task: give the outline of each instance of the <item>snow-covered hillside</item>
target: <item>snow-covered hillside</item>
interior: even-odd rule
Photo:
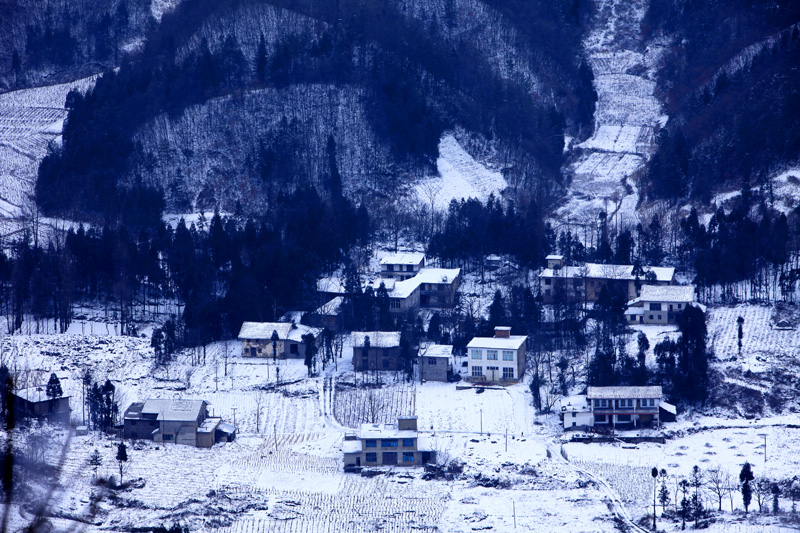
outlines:
[[[595,115],[595,131],[591,138],[573,148],[580,149],[580,155],[568,169],[571,179],[568,196],[564,204],[559,208],[557,218],[567,221],[592,224],[600,210],[605,210],[613,223],[622,226],[638,222],[636,183],[636,176],[654,150],[654,135],[656,128],[666,122],[661,103],[654,95],[655,83],[653,77],[660,50],[656,45],[644,49],[638,38],[641,21],[647,7],[647,0],[629,2],[618,0],[603,0],[598,2],[594,28],[587,36],[584,43],[594,75],[598,99]]]
[[[24,206],[30,209],[30,198],[33,194],[39,163],[46,154],[50,143],[59,140],[67,113],[65,106],[66,94],[73,89],[84,92],[93,86],[96,77],[92,76],[74,82],[10,92],[0,95],[0,215],[3,219],[16,218],[21,214]]]

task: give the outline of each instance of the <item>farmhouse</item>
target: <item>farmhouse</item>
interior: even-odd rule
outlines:
[[[625,312],[626,321],[630,323],[649,324],[676,324],[681,312],[695,300],[695,289],[693,285],[681,286],[674,285],[666,286],[643,285],[641,289],[641,295],[627,303],[628,307]]]
[[[587,263],[581,266],[565,266],[561,255],[548,255],[547,259],[548,267],[538,275],[544,303],[553,303],[559,297],[572,302],[596,302],[603,286],[620,293],[628,300],[639,297],[641,288],[645,284],[661,286],[675,284],[674,267],[638,267],[631,265],[618,265]]]
[[[564,429],[579,429],[623,426],[638,427],[655,425],[659,423],[661,410],[665,410],[669,413],[674,413],[674,408],[662,401],[662,386],[637,386],[595,387],[589,386],[585,396],[573,396],[562,399],[560,416],[562,420]]]
[[[380,262],[381,272],[381,276],[385,278],[390,278],[401,281],[414,277],[425,264],[425,257],[424,253],[410,252],[399,253],[388,255],[382,258]]]
[[[526,344],[527,336],[511,335],[511,328],[497,326],[494,337],[475,337],[467,344],[468,356],[468,380],[478,382],[518,382],[521,378],[524,371]]]
[[[450,361],[452,354],[452,345],[444,345],[432,344],[422,348],[419,354],[419,363],[420,379],[424,381],[439,381],[446,382],[450,365]]]
[[[416,276],[408,281],[415,281],[419,284],[420,290],[420,306],[424,308],[453,307],[456,302],[456,296],[461,280],[461,273],[459,268],[452,269],[436,268],[422,268]]]
[[[273,358],[273,333],[275,337],[275,356],[278,358],[297,357],[301,358],[305,357],[305,347],[302,336],[309,334],[313,335],[317,344],[322,330],[291,322],[243,322],[238,338],[242,341],[242,353],[243,357]]]
[[[344,465],[347,470],[367,466],[418,466],[436,461],[436,451],[424,451],[425,443],[420,443],[420,439],[417,429],[417,418],[413,416],[399,417],[397,424],[362,424],[358,434],[346,435],[343,444]]]
[[[334,333],[338,332],[343,329],[343,309],[344,299],[341,295],[328,301],[311,313],[307,314],[308,322],[311,326],[327,329]]]
[[[199,447],[210,447],[216,442],[232,440],[235,436],[235,428],[229,424],[222,423],[220,418],[208,417],[208,402],[203,400],[169,399],[150,399],[142,403],[133,403],[124,413],[123,438],[152,440],[156,442],[181,444]]]
[[[389,299],[389,312],[396,317],[410,312],[415,313],[419,310],[420,304],[420,287],[415,277],[400,281],[390,278],[379,278],[371,282],[366,283],[365,288],[370,286],[376,295],[382,284],[387,291]]]
[[[27,419],[31,420],[46,421],[53,424],[70,425],[70,396],[62,396],[55,398],[48,398],[45,385],[16,390],[11,395],[11,408],[18,420]]]
[[[353,366],[356,371],[375,370],[401,370],[400,353],[400,332],[378,332],[351,332],[351,343],[353,354]]]

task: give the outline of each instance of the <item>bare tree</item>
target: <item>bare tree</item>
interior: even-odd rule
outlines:
[[[726,495],[732,482],[730,474],[718,466],[707,471],[706,478],[707,491],[713,495],[718,501],[718,510],[722,512],[722,501]]]
[[[255,409],[256,433],[260,433],[260,426],[262,406],[264,402],[264,395],[263,390],[259,390],[256,396],[255,401],[256,408]]]
[[[756,496],[756,500],[759,507],[759,512],[764,512],[764,507],[768,502],[772,493],[772,482],[765,478],[757,478],[754,483],[754,491]]]
[[[385,401],[377,388],[371,387],[366,390],[366,395],[364,399],[364,409],[368,424],[369,423],[380,423],[382,413],[385,407]]]

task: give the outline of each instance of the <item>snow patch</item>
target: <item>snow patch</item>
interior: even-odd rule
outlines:
[[[491,170],[475,160],[472,156],[465,151],[452,134],[445,134],[439,142],[439,157],[437,161],[438,176],[425,179],[416,186],[415,190],[417,198],[428,204],[433,203],[436,209],[446,210],[452,200],[475,198],[484,201],[492,194],[499,196],[508,184],[500,172]]]

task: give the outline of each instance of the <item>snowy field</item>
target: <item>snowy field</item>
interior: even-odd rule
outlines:
[[[484,202],[493,193],[497,198],[506,187],[507,183],[500,172],[491,170],[479,163],[465,151],[452,134],[446,134],[441,139],[439,145],[439,155],[437,162],[438,176],[428,178],[420,182],[416,187],[414,193],[417,199],[425,205],[433,204],[437,210],[446,211],[452,199],[458,200],[472,198],[477,198]]]
[[[767,409],[749,421],[720,412],[693,414],[667,426],[667,444],[576,444],[564,441],[556,416],[535,416],[526,383],[479,392],[453,384],[406,382],[396,373],[354,374],[347,345],[343,357],[310,379],[301,360],[272,362],[243,359],[239,342],[217,343],[201,350],[183,353],[166,368],[155,368],[148,339],[115,336],[112,324],[107,334],[7,335],[2,342],[2,359],[18,376],[19,386],[45,383],[50,371],[60,375],[65,393],[73,398],[73,420],[82,422],[80,376],[90,368],[96,381],[112,380],[122,409],[146,398],[201,398],[210,402],[212,413],[238,425],[238,441],[204,450],[183,446],[129,443],[130,462],[123,477],[135,481],[133,487],[92,505],[92,494],[103,495],[93,484],[88,458],[95,448],[103,455],[102,476],[116,474],[115,441],[95,433],[69,441],[53,505],[57,525],[67,528],[77,519],[88,521],[87,530],[143,528],[180,521],[194,530],[217,530],[226,532],[425,531],[524,530],[613,531],[617,520],[631,525],[647,514],[651,496],[650,467],[666,468],[672,483],[696,465],[706,470],[719,467],[734,476],[746,460],[752,463],[757,476],[785,479],[800,470],[798,417],[790,404],[782,415]],[[709,337],[720,360],[712,365],[738,390],[762,387],[758,380],[778,368],[789,369],[800,353],[797,334],[768,328],[774,314],[770,307],[742,306],[709,309]],[[371,478],[342,473],[341,446],[344,433],[364,422],[390,422],[403,413],[417,415],[421,436],[439,455],[440,461],[463,461],[465,472],[453,481],[423,480],[423,469],[393,469]],[[652,346],[675,333],[675,327],[643,326]],[[737,352],[735,319],[744,316],[743,358],[730,359]],[[45,457],[56,463],[67,435],[58,432]],[[762,516],[755,521],[768,530],[777,531],[774,521]],[[745,374],[742,369],[757,362],[762,370]],[[734,495],[733,508],[741,510],[741,501]],[[365,381],[374,384],[367,389],[354,386]],[[92,328],[106,328],[106,324],[90,322]],[[769,445],[764,463],[764,435]],[[679,528],[664,521],[659,527]]]
[[[0,230],[4,236],[20,229],[16,221],[7,220],[16,218],[29,208],[29,197],[33,194],[39,163],[46,154],[49,145],[60,138],[67,112],[65,105],[66,94],[73,88],[84,92],[93,86],[96,77],[92,76],[74,82],[50,86],[14,91],[0,95]]]

